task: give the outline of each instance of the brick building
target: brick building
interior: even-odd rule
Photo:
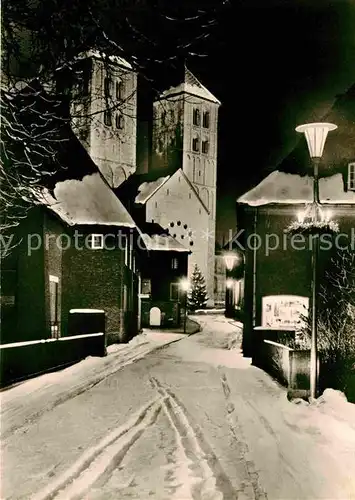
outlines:
[[[237,242],[245,248],[245,310],[243,340],[243,349],[246,356],[253,355],[253,346],[258,327],[293,327],[298,321],[300,313],[307,313],[311,294],[311,244],[308,240],[292,244],[291,236],[286,233],[286,228],[301,215],[305,208],[313,200],[313,188],[312,167],[309,157],[306,143],[302,137],[298,146],[278,167],[256,186],[237,199],[237,214],[239,237]],[[332,108],[321,120],[337,124],[338,129],[328,135],[320,167],[319,192],[324,214],[339,224],[338,244],[333,240],[331,247],[327,244],[321,245],[320,260],[318,272],[323,275],[337,246],[349,246],[353,252],[355,245],[355,85],[349,91],[339,98]]]

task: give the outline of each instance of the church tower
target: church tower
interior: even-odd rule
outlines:
[[[73,130],[100,170],[111,187],[117,187],[136,170],[137,102],[137,75],[133,70],[130,64],[120,57],[114,56],[108,57],[91,50],[83,56],[77,67],[77,77],[74,86],[71,108],[72,124]]]
[[[185,67],[183,82],[163,92],[158,100],[153,103],[153,130],[152,167],[161,171],[163,175],[181,168],[193,186],[209,213],[209,228],[202,228],[199,237],[206,237],[206,248],[208,248],[208,275],[205,280],[209,282],[209,290],[213,289],[215,249],[217,158],[218,122],[218,112],[221,102]]]

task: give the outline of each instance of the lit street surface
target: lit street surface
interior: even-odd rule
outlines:
[[[355,499],[355,429],[354,406],[336,399],[314,404],[287,402],[286,390],[240,355],[238,345],[230,349],[232,339],[240,339],[240,326],[221,316],[198,316],[204,330],[187,338],[177,334],[172,344],[150,351],[147,341],[124,347],[105,358],[85,361],[58,374],[45,375],[36,381],[29,381],[2,392],[2,499],[119,499],[211,500],[227,499]],[[131,355],[139,350],[139,356]]]

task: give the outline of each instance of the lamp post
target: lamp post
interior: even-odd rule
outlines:
[[[190,287],[190,283],[188,279],[187,278],[183,278],[180,282],[180,287],[181,289],[184,293],[184,333],[186,333],[186,329],[187,311],[187,297],[188,291]]]
[[[321,209],[321,205],[319,197],[319,165],[323,152],[326,139],[329,131],[335,130],[337,126],[330,123],[311,123],[301,125],[296,127],[296,132],[304,133],[313,165],[313,202],[310,206],[310,211],[304,214],[303,218],[299,215],[299,222],[303,222],[306,215],[310,219],[313,225],[317,228],[317,223],[324,221],[324,216]],[[311,347],[310,374],[310,394],[313,399],[317,396],[317,382],[318,378],[317,367],[317,338],[318,334],[317,327],[318,306],[317,302],[318,292],[318,277],[317,272],[319,248],[319,234],[316,228],[314,243],[312,246],[312,294],[311,298],[312,316]]]
[[[226,296],[225,298],[226,302],[225,317],[232,317],[232,310],[233,302],[232,304],[233,292],[233,288],[234,280],[228,276],[230,274],[239,258],[235,253],[231,252],[226,252],[223,256],[227,272],[226,275]]]

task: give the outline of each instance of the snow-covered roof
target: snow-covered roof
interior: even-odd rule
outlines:
[[[126,209],[110,188],[101,177],[100,173],[96,172],[85,176],[80,180],[72,179],[65,180],[61,182],[57,182],[52,195],[48,189],[44,188],[41,192],[36,194],[38,200],[59,216],[65,222],[70,225],[106,225],[130,227],[136,227],[135,223]]]
[[[171,97],[177,94],[184,93],[190,94],[213,102],[220,105],[221,103],[206,87],[202,85],[196,77],[186,68],[185,71],[185,77],[184,82],[174,87],[171,87],[160,95],[161,100],[162,99]]]
[[[109,55],[109,56],[102,52],[97,50],[92,49],[90,50],[82,53],[77,56],[77,59],[82,59],[86,58],[93,57],[101,59],[105,59],[109,61],[127,69],[132,70],[133,68],[131,64],[123,58],[115,55]]]
[[[255,187],[238,198],[236,202],[247,204],[251,206],[259,206],[272,203],[287,204],[299,204],[313,201],[313,178],[308,176],[302,176],[278,171],[274,171]],[[339,173],[329,177],[320,178],[319,185],[320,200],[322,203],[335,204],[355,204],[355,191],[344,191],[343,176]]]
[[[166,234],[162,234],[158,235],[159,234],[150,235],[142,233],[141,236],[145,244],[145,245],[148,250],[170,251],[185,252],[191,252],[187,249],[174,238],[170,235]]]
[[[145,182],[140,185],[138,189],[139,192],[135,198],[135,203],[138,203],[145,204],[152,195],[170,178],[170,176],[166,176],[164,177],[160,177],[157,179],[153,181]]]

